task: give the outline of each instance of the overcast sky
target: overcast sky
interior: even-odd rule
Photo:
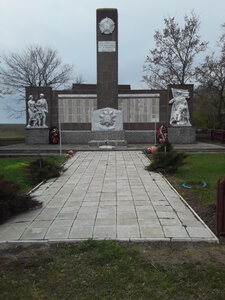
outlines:
[[[143,73],[142,69],[148,50],[155,46],[153,36],[155,31],[164,27],[163,17],[175,16],[178,22],[182,25],[184,14],[190,14],[193,9],[196,14],[200,16],[201,26],[200,33],[202,40],[209,41],[209,51],[213,50],[218,39],[221,34],[221,24],[225,22],[225,0],[103,0],[0,0],[0,55],[12,52],[18,52],[30,45],[36,44],[45,47],[50,47],[57,50],[59,55],[65,63],[69,63],[74,65],[75,75],[82,74],[86,80],[86,83],[96,83],[96,8],[118,8],[119,67],[119,84],[130,84],[133,89],[147,88],[141,81]],[[0,99],[0,123],[14,123],[25,122],[25,119],[15,120],[9,120],[6,113],[3,108],[7,103],[11,104],[10,97]]]

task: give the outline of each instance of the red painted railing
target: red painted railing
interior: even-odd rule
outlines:
[[[211,133],[211,139],[214,139],[219,140],[223,143],[225,143],[225,130],[212,130]]]
[[[225,235],[225,176],[223,179],[218,181],[217,192],[217,205],[216,212],[217,224],[216,222],[217,229],[217,233],[220,235]]]

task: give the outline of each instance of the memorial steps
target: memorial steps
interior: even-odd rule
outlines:
[[[17,144],[13,144],[15,145],[3,146],[0,147],[0,157],[17,157],[36,156],[40,155],[43,156],[60,155],[60,145],[35,145]],[[79,151],[119,151],[123,150],[132,151],[141,151],[151,146],[152,145],[140,144],[130,144],[126,146],[116,146],[113,150],[109,149],[101,149],[97,147],[85,145],[65,144],[67,145],[62,145],[62,155],[65,155],[71,148],[74,152]],[[225,145],[219,145],[204,143],[199,142],[194,144],[178,144],[174,145],[174,150],[179,152],[196,153],[225,153]]]

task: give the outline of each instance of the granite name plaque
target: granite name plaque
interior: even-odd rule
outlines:
[[[116,42],[114,41],[99,41],[98,44],[98,52],[116,52]]]

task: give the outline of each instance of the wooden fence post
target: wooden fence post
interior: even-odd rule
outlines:
[[[217,190],[217,201],[216,216],[217,220],[216,221],[217,231],[218,235],[225,235],[225,176],[223,179],[218,181]]]

